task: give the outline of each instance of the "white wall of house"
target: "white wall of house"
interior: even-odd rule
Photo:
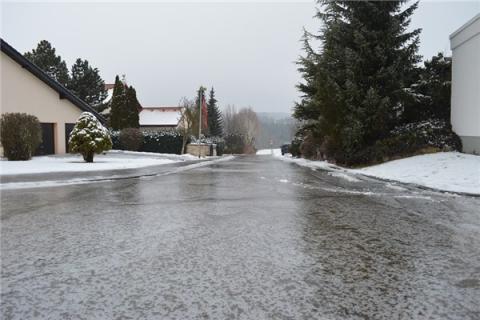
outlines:
[[[56,155],[66,153],[65,123],[75,123],[77,119],[82,112],[79,108],[66,99],[60,99],[58,92],[54,90],[27,70],[22,67],[3,52],[1,52],[0,69],[1,73],[0,84],[1,100],[0,109],[0,113],[17,112],[30,114],[37,117],[41,123],[54,123],[54,142]]]
[[[462,140],[464,152],[480,154],[480,13],[452,34],[450,38],[452,53],[452,86],[451,109],[451,119],[453,130],[459,135]]]

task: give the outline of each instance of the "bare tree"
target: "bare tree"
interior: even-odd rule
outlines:
[[[234,146],[229,147],[239,150],[243,149],[243,152],[254,152],[255,137],[258,136],[260,129],[260,124],[256,114],[251,107],[243,108],[238,111],[233,105],[228,105],[223,112],[224,131],[228,139],[228,135],[234,135],[238,138],[231,141],[237,141]],[[242,142],[241,145],[237,143],[241,137]]]
[[[193,134],[198,126],[198,120],[195,102],[184,97],[180,102],[181,111],[180,124],[178,130],[182,135],[182,147],[181,154],[183,154],[189,137]]]
[[[241,129],[241,133],[245,136],[246,144],[253,147],[255,144],[255,137],[259,135],[260,130],[260,126],[259,121],[257,115],[250,106],[249,108],[244,108],[240,110],[236,116],[237,122]]]

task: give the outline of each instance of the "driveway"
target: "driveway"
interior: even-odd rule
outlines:
[[[2,191],[1,210],[1,319],[480,319],[480,199],[439,193],[369,179],[315,171],[266,156],[251,156],[157,176],[58,187]]]

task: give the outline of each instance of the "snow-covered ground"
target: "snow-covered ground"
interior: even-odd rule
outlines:
[[[441,190],[476,194],[480,194],[480,156],[459,153],[457,152],[443,152],[431,154],[421,155],[392,161],[378,165],[351,171],[360,173],[365,175],[421,185]]]
[[[181,155],[147,153],[139,152],[117,151],[110,151],[105,154],[95,155],[93,163],[85,163],[80,155],[50,156],[44,156],[34,157],[29,161],[8,161],[5,159],[0,160],[0,175],[12,175],[55,172],[79,172],[92,171],[115,170],[139,168],[150,166],[167,164],[182,161],[199,159],[190,155]]]
[[[336,166],[325,161],[312,161],[304,159],[293,158],[290,156],[281,156],[280,149],[266,150],[261,150],[256,154],[265,155],[273,155],[285,161],[292,162],[302,166],[330,171],[335,175],[353,181],[355,175],[361,174],[368,176],[414,184],[445,191],[468,193],[480,195],[480,156],[466,154],[455,152],[443,152],[410,157],[360,169],[348,169]]]

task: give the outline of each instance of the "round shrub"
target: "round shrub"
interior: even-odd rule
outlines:
[[[88,112],[83,112],[80,116],[70,134],[69,141],[70,153],[80,153],[86,162],[93,162],[94,154],[109,150],[112,148],[112,143],[109,132],[107,130],[98,120],[94,115]]]
[[[4,151],[4,155],[10,160],[29,160],[42,141],[42,136],[40,123],[37,117],[23,113],[6,113],[1,116],[0,123],[0,138]]]
[[[141,131],[137,128],[125,128],[120,131],[119,138],[119,143],[121,147],[123,150],[136,151],[140,150],[141,147],[143,143],[144,137]]]

